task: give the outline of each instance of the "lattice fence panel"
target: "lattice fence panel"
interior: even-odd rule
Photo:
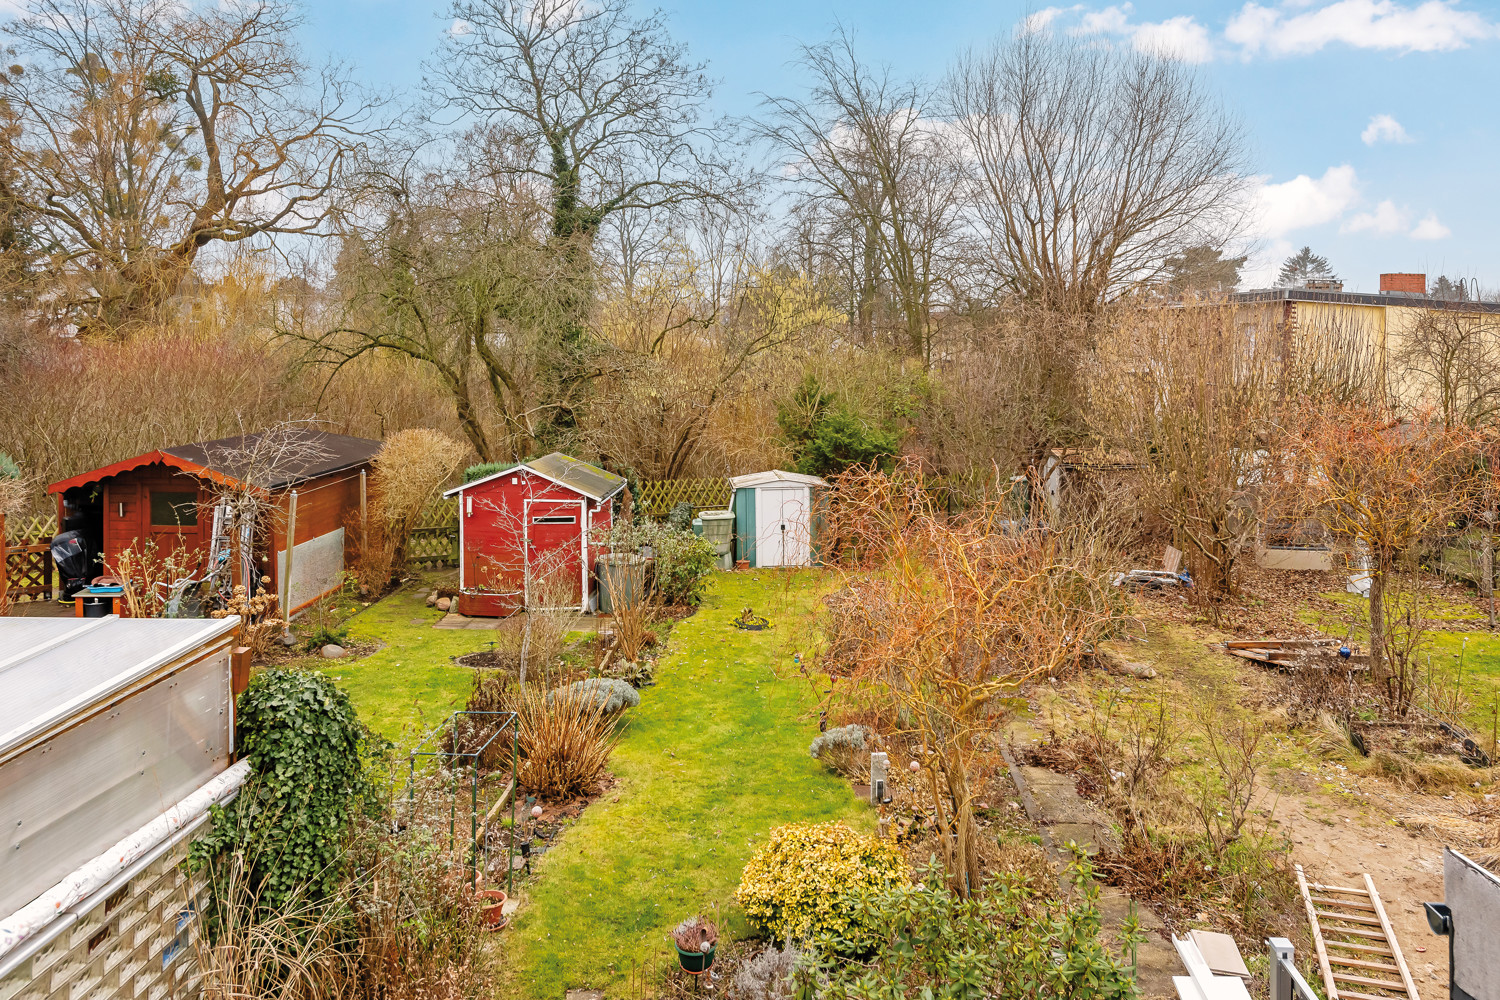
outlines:
[[[11,544],[20,544],[33,541],[44,540],[49,542],[57,533],[57,525],[55,513],[37,516],[23,517],[13,517],[5,519],[5,540]]]
[[[458,498],[438,500],[425,510],[412,537],[408,550],[411,563],[423,569],[437,569],[457,566],[459,557]]]
[[[53,592],[53,562],[50,550],[50,541],[56,533],[56,516],[41,516],[4,518],[3,546],[3,570],[6,575],[8,600],[13,602],[42,601],[51,600]]]
[[[694,479],[645,480],[640,483],[639,494],[633,497],[637,509],[656,519],[664,518],[677,503],[686,502],[691,504],[695,515],[706,509],[728,509],[732,500],[732,488],[727,478],[701,478]]]

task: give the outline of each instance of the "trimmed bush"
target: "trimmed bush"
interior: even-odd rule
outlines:
[[[827,940],[832,949],[843,954],[862,954],[877,944],[867,899],[910,880],[909,868],[894,843],[857,832],[841,823],[791,823],[772,830],[768,841],[757,850],[745,868],[736,896],[751,923],[782,943],[813,939]]]
[[[639,707],[640,696],[633,686],[623,680],[608,678],[591,678],[570,684],[561,689],[562,697],[566,699],[575,697],[594,704],[608,716],[629,708]],[[555,691],[548,695],[549,705],[560,692]]]
[[[827,730],[812,741],[809,748],[809,754],[816,758],[822,758],[825,753],[840,751],[848,752],[861,751],[866,748],[867,730],[863,725],[852,724]]]

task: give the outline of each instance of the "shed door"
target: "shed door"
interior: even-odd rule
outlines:
[[[582,500],[554,500],[532,499],[525,503],[525,542],[527,566],[527,606],[554,607],[583,607],[583,581],[584,505]]]
[[[757,532],[756,561],[759,567],[802,566],[809,564],[810,546],[810,528],[808,512],[808,490],[804,487],[763,487],[757,490],[756,517]]]

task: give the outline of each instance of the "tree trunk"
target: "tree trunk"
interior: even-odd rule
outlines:
[[[1390,681],[1385,662],[1385,649],[1386,627],[1384,602],[1387,573],[1386,560],[1376,556],[1370,572],[1369,616],[1370,634],[1370,662],[1371,676],[1377,683],[1385,685],[1389,695]]]
[[[1487,610],[1489,627],[1493,631],[1496,627],[1496,610],[1494,590],[1494,528],[1497,514],[1493,511],[1487,511],[1482,514],[1483,527],[1480,566],[1480,586]]]

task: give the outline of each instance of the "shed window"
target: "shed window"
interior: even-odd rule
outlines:
[[[193,492],[164,492],[152,491],[150,495],[150,509],[151,525],[163,527],[192,526],[197,525],[197,494]]]
[[[572,524],[576,523],[576,517],[572,515],[547,515],[543,516],[535,516],[531,519],[533,524]]]

